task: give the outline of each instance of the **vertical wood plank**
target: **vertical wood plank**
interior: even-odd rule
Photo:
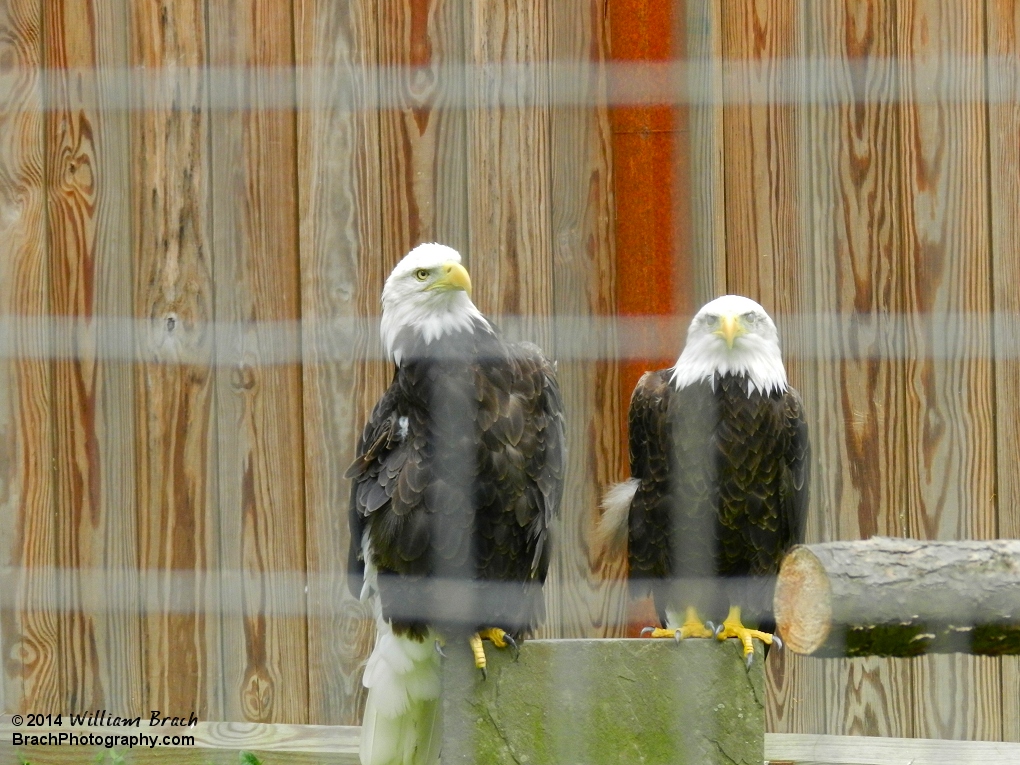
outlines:
[[[380,83],[380,97],[385,107],[380,112],[380,175],[382,182],[383,257],[388,270],[413,247],[422,242],[436,241],[449,245],[468,257],[468,198],[466,136],[466,113],[462,106],[465,80],[455,72],[465,63],[463,5],[449,0],[411,0],[378,5],[379,63],[389,72]]]
[[[943,3],[938,0],[913,0],[897,3],[898,46],[904,67],[899,82],[904,101],[900,127],[905,194],[899,209],[904,232],[906,335],[906,438],[911,447],[907,468],[910,532],[924,539],[990,538],[996,535],[993,373],[991,361],[991,284],[988,209],[988,165],[984,71],[976,62],[985,54],[984,4]],[[914,661],[914,736],[992,740],[1002,739],[1000,663],[969,656],[928,656]],[[948,326],[938,326],[943,316],[955,317]]]
[[[815,266],[817,385],[812,437],[816,468],[811,493],[820,527],[812,537],[819,540],[868,538],[877,534],[904,536],[907,532],[906,518],[904,381],[896,343],[899,327],[886,319],[903,311],[902,234],[895,211],[904,190],[898,167],[899,111],[895,81],[896,21],[891,4],[860,2],[814,2],[807,8],[808,55],[819,62],[811,92],[825,93],[826,99],[810,105],[812,248]],[[825,662],[826,729],[819,732],[841,735],[912,736],[910,663],[896,660],[873,658]]]
[[[633,103],[630,79],[617,73],[611,83],[612,166],[614,187],[616,270],[616,312],[623,317],[676,318],[658,325],[669,327],[661,345],[673,349],[656,358],[623,358],[619,363],[618,427],[620,476],[625,476],[628,457],[627,415],[633,389],[645,371],[664,368],[674,363],[685,336],[685,319],[694,309],[694,284],[692,263],[700,260],[692,243],[699,234],[691,233],[692,146],[701,137],[690,135],[689,107],[681,103]],[[633,68],[647,77],[683,58],[686,41],[686,18],[682,4],[640,0],[609,0],[607,6],[613,68]],[[640,598],[628,602],[626,634],[634,636],[656,619],[651,598]],[[604,562],[605,571],[627,571],[622,560]]]
[[[723,77],[722,36],[722,0],[686,0],[686,63],[688,67],[688,86],[695,99],[689,110],[690,133],[689,146],[691,183],[689,187],[692,246],[693,305],[695,309],[719,295],[726,294],[726,253],[724,204]]]
[[[130,346],[111,320],[132,314],[128,174],[128,128],[126,111],[116,108],[121,84],[109,72],[127,66],[126,12],[122,4],[101,0],[95,3],[45,4],[45,62],[52,75],[47,114],[47,179],[52,311],[58,322],[54,335],[59,347],[71,349],[73,357],[54,360],[56,499],[60,524],[58,558],[64,570],[62,649],[64,654],[66,709],[76,710],[108,708],[124,715],[142,714],[141,659],[136,571],[138,563],[134,448],[133,371],[129,363],[109,359],[118,347]]]
[[[608,55],[607,0],[572,0],[549,4],[551,59],[556,65],[580,69],[582,80],[567,82],[557,69],[553,73],[551,94],[555,105],[567,100],[560,95],[569,89],[578,101],[551,109],[551,241],[555,268],[554,299],[557,314],[580,321],[564,331],[580,332],[585,317],[612,315],[616,300],[614,208],[610,126],[606,104],[605,63]],[[541,635],[552,637],[622,636],[626,627],[626,560],[590,561],[590,542],[598,516],[598,503],[608,484],[615,480],[623,446],[617,436],[620,418],[617,363],[610,361],[559,361],[558,374],[567,420],[568,460],[563,504],[547,587],[547,609],[552,616]],[[555,339],[558,348],[579,347],[577,335]]]
[[[205,4],[199,0],[131,4],[129,26],[130,60],[141,80],[130,94],[132,249],[135,254],[134,317],[148,321],[148,331],[137,337],[136,405],[140,564],[150,583],[142,599],[153,607],[142,620],[144,707],[173,715],[196,713],[199,719],[224,719],[221,656],[219,574],[220,565],[215,426],[213,418],[213,288],[209,230],[209,122],[206,79],[201,69],[207,62]]]
[[[800,123],[806,112],[802,106],[781,102],[781,93],[805,93],[804,72],[795,67],[797,58],[803,55],[801,5],[795,0],[778,2],[723,0],[722,55],[729,74],[725,85],[724,132],[725,230],[727,253],[727,290],[757,299],[774,317],[797,309],[797,280],[809,281],[812,273],[803,254],[804,215],[812,209],[801,185],[799,152],[804,142]],[[778,322],[784,341],[789,328]]]
[[[548,326],[538,318],[551,315],[553,299],[553,269],[550,200],[551,189],[549,131],[549,23],[547,4],[521,0],[472,0],[462,5],[469,75],[466,90],[470,105],[467,111],[469,253],[475,302],[484,313],[521,315],[523,335],[550,354],[556,354]]]
[[[212,236],[215,285],[214,315],[218,324],[238,328],[230,337],[217,336],[216,411],[218,438],[218,502],[223,570],[241,574],[240,613],[223,615],[223,639],[226,719],[298,724],[307,722],[308,685],[307,634],[304,605],[305,535],[301,371],[298,363],[281,363],[278,359],[298,341],[296,321],[300,318],[295,112],[279,106],[293,100],[293,20],[291,3],[211,3],[209,7],[210,61],[214,71],[228,71],[228,92],[211,94],[217,107],[211,125]],[[275,334],[256,332],[255,323],[278,327]]]
[[[43,57],[41,3],[31,0],[11,0],[0,5],[0,60],[9,83],[0,97],[0,219],[4,228],[0,241],[0,313],[14,323],[5,342],[9,352],[0,362],[0,510],[5,520],[0,526],[3,564],[12,568],[12,578],[3,583],[6,591],[15,593],[12,606],[0,610],[0,648],[5,659],[0,691],[5,711],[63,710],[62,663],[58,618],[59,592],[55,574],[57,527],[54,509],[52,422],[52,366],[47,357],[51,341],[44,321],[50,310],[44,172],[43,84],[40,76]]]
[[[796,62],[805,55],[805,4],[793,0],[777,3],[723,0],[721,8],[722,59],[725,68],[723,120],[725,205],[726,291],[758,299],[775,320],[779,329],[790,382],[803,396],[814,443],[820,426],[812,329],[810,317],[815,308],[811,286],[817,266],[809,256],[812,207],[806,164],[808,108],[797,101],[807,93],[805,69]],[[825,724],[824,665],[820,661],[770,656],[767,668],[768,697],[767,724],[772,731],[823,732]],[[812,508],[826,473],[819,474],[816,457],[812,467]],[[820,535],[820,520],[814,514],[807,523],[809,539]],[[793,103],[784,103],[783,94],[793,94]]]
[[[991,246],[993,295],[992,300],[997,322],[994,328],[995,409],[997,472],[998,537],[1003,538],[1020,538],[1020,462],[1013,457],[1020,435],[1020,355],[1016,340],[1020,335],[1020,227],[1016,212],[1020,207],[1020,145],[1017,140],[1020,130],[1020,3],[1015,0],[990,0],[986,6],[989,66],[988,114],[989,126]],[[1020,657],[1004,657],[1002,661],[1002,701],[1003,741],[1020,741]]]
[[[377,315],[385,268],[378,201],[381,197],[379,119],[374,107],[379,82],[367,73],[377,62],[377,21],[373,2],[339,4],[322,0],[297,0],[295,7],[298,114],[298,174],[304,410],[307,572],[308,578],[309,724],[358,725],[365,698],[360,676],[373,643],[374,628],[370,606],[351,597],[346,582],[350,482],[342,476],[353,457],[361,426],[384,387],[388,366],[379,361],[363,361],[377,349],[369,347],[369,318]]]

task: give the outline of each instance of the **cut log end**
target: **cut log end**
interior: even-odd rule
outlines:
[[[1020,653],[1020,540],[981,540],[946,542],[875,537],[868,540],[830,542],[795,547],[784,560],[776,584],[774,607],[777,631],[795,653],[819,656],[914,656],[930,653],[960,652],[981,655],[1003,655]]]
[[[778,632],[788,647],[796,653],[811,654],[826,642],[832,627],[832,596],[831,587],[823,565],[807,546],[796,546],[784,559],[776,586],[774,606]]]

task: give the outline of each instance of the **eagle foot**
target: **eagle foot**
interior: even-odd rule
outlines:
[[[775,643],[778,647],[782,648],[782,641],[775,635],[746,627],[742,624],[739,606],[731,606],[729,614],[722,624],[716,628],[715,637],[721,641],[731,638],[736,638],[741,641],[746,665],[750,667],[753,662],[754,654],[753,639],[757,638],[767,645]]]
[[[504,648],[510,645],[515,651],[515,661],[519,653],[519,648],[513,637],[501,629],[496,627],[479,630],[468,639],[474,658],[476,668],[480,670],[483,680],[487,678],[487,662],[482,641],[488,638],[496,648]]]
[[[710,638],[716,634],[711,623],[702,622],[695,608],[687,606],[684,621],[678,629],[659,628],[647,627],[642,630],[641,635],[653,638],[672,638],[679,643],[682,639],[695,638]]]

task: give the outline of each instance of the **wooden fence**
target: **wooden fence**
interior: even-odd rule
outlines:
[[[407,0],[403,3],[5,0],[0,6],[0,437],[2,695],[5,711],[197,714],[200,720],[356,725],[363,694],[358,673],[374,637],[368,612],[345,588],[347,468],[360,424],[388,380],[372,334],[383,278],[399,257],[418,241],[441,240],[465,252],[482,310],[519,319],[518,329],[557,355],[570,424],[567,501],[549,586],[547,636],[612,635],[625,629],[627,606],[621,561],[591,561],[588,544],[602,487],[626,474],[621,425],[635,365],[577,351],[576,326],[599,326],[612,349],[615,312],[674,315],[650,356],[674,359],[690,310],[715,293],[740,292],[762,300],[779,322],[794,384],[806,394],[815,449],[811,540],[894,534],[943,539],[1020,536],[1020,351],[1020,146],[1020,5],[1014,0],[846,0],[688,0],[663,8],[652,0]],[[772,731],[1020,740],[1020,662],[958,656],[895,660],[803,660],[772,653]],[[645,259],[668,274],[666,300],[632,289]]]

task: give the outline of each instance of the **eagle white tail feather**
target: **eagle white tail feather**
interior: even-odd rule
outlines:
[[[362,730],[360,757],[362,765],[434,765],[439,759],[441,739],[440,698],[440,658],[434,646],[434,638],[429,634],[423,643],[393,634],[389,623],[379,620],[378,639],[366,666],[363,682],[368,691]]]
[[[626,481],[611,486],[604,496],[601,506],[603,513],[596,530],[596,548],[602,554],[609,552],[617,552],[625,547],[628,536],[628,525],[630,507],[639,485],[639,479],[631,478]]]

